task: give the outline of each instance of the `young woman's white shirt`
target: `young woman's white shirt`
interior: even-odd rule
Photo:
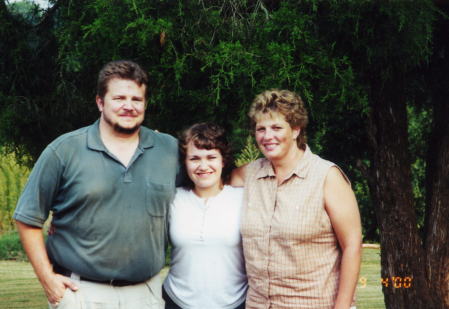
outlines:
[[[206,200],[199,197],[190,190],[178,188],[173,202],[170,208],[169,221],[169,233],[173,247],[172,251],[170,271],[164,283],[164,288],[172,300],[179,306],[186,309],[233,309],[245,301],[247,286],[240,231],[240,221],[243,198],[243,189],[224,186],[223,190],[216,196]]]

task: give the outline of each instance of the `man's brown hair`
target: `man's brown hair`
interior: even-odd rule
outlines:
[[[140,86],[143,85],[147,86],[148,82],[148,76],[146,72],[141,68],[141,66],[134,62],[129,60],[119,60],[115,61],[112,61],[108,63],[103,67],[99,73],[97,85],[97,95],[102,99],[103,99],[108,90],[108,84],[110,80],[115,78],[134,81]],[[146,98],[146,92],[145,94],[145,100]]]

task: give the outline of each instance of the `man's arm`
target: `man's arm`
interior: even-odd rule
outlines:
[[[44,289],[49,302],[56,305],[62,298],[67,287],[75,291],[79,288],[67,277],[54,273],[46,251],[42,229],[25,224],[19,221],[16,221],[17,226],[24,249],[42,286]]]

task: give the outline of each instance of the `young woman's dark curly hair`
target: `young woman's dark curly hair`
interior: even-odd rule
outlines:
[[[218,149],[223,158],[223,168],[221,176],[221,179],[224,184],[228,183],[232,171],[235,166],[234,163],[232,150],[223,128],[215,124],[204,122],[195,124],[183,131],[180,137],[179,142],[180,158],[185,171],[185,164],[187,145],[191,142],[199,149]],[[188,176],[183,186],[186,188],[191,189],[195,186]]]

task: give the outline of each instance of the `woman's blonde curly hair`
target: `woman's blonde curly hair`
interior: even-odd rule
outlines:
[[[257,122],[263,114],[270,114],[277,113],[282,114],[292,128],[300,128],[300,133],[297,138],[297,144],[300,149],[305,149],[307,140],[306,135],[306,129],[308,122],[307,110],[305,109],[304,104],[300,96],[294,92],[288,90],[270,89],[258,94],[253,101],[248,115],[250,117],[252,130],[254,130]]]

